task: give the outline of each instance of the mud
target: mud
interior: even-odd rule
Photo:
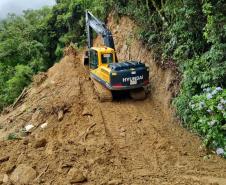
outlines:
[[[9,178],[4,184],[10,184],[11,175],[19,165],[23,164],[33,168],[38,173],[31,184],[62,185],[70,184],[76,181],[81,181],[80,184],[95,185],[121,184],[126,185],[193,185],[226,184],[226,161],[219,157],[206,151],[201,145],[201,141],[198,137],[181,127],[180,123],[174,119],[170,104],[173,91],[168,88],[175,78],[174,72],[167,70],[163,70],[155,64],[149,51],[133,37],[131,44],[127,49],[123,49],[126,38],[130,37],[135,26],[132,21],[124,17],[118,26],[113,20],[109,20],[109,25],[114,32],[120,60],[124,58],[139,59],[149,64],[151,68],[151,92],[145,101],[135,101],[125,97],[111,102],[100,102],[97,97],[87,71],[81,64],[82,52],[77,52],[77,56],[68,52],[61,62],[53,66],[42,79],[29,88],[26,97],[11,112],[0,117],[0,160],[0,175]],[[21,129],[30,124],[35,126],[29,133],[24,133]],[[9,133],[18,133],[16,140],[6,140]],[[37,146],[38,141],[45,141],[44,145]],[[128,48],[132,51],[129,56],[127,52]],[[57,119],[60,113],[62,119]],[[41,128],[44,123],[47,127]],[[100,43],[97,38],[96,44]]]

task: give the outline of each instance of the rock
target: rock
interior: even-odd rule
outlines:
[[[31,132],[34,128],[35,127],[31,124],[29,124],[25,126],[25,131],[27,132]]]
[[[89,112],[87,108],[84,108],[83,113],[82,111],[82,116],[93,116],[92,113]]]
[[[35,179],[37,174],[35,170],[31,167],[27,165],[23,164],[20,164],[13,172],[11,176],[10,177],[10,178],[14,184],[21,185],[25,184],[29,184]]]
[[[137,134],[141,134],[141,129],[139,128],[137,129],[136,130]]]
[[[58,113],[58,121],[62,121],[64,117],[64,111],[62,110],[61,109]]]
[[[28,145],[29,141],[29,139],[28,138],[24,138],[23,141],[23,142],[24,145]]]
[[[34,148],[38,148],[45,147],[47,143],[47,140],[44,138],[40,139],[39,139],[34,142]]]
[[[7,174],[4,174],[3,177],[3,183],[7,183],[9,180],[9,178]]]
[[[9,180],[9,178],[7,174],[0,174],[0,184],[7,183]]]
[[[144,120],[143,119],[137,116],[136,116],[134,120],[135,123],[140,123]]]
[[[43,123],[40,127],[43,129],[47,127],[48,125],[47,121],[46,123]]]
[[[114,179],[110,181],[109,180],[108,185],[118,185],[122,184],[122,180],[118,179]]]
[[[10,157],[8,156],[3,156],[5,157],[1,157],[0,160],[0,164],[9,160]]]
[[[120,130],[122,132],[126,132],[126,129],[122,127]]]
[[[69,171],[67,176],[68,176],[69,181],[71,184],[76,183],[81,183],[86,181],[87,179],[81,171],[75,168],[71,168],[73,169],[69,169],[71,170]]]
[[[121,137],[125,137],[126,135],[126,133],[125,132],[121,132],[120,135]]]
[[[3,176],[3,174],[0,174],[0,185],[4,184],[3,183],[4,174]]]
[[[138,118],[137,121],[139,123],[143,122],[142,121],[142,118]]]
[[[72,162],[66,162],[61,164],[61,168],[72,168],[74,163]]]

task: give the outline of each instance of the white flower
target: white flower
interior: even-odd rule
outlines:
[[[205,106],[205,102],[200,102],[199,105],[200,108],[203,108]]]
[[[208,93],[206,97],[208,98],[206,99],[211,99],[213,97],[212,94]]]
[[[224,90],[220,87],[216,87],[216,90],[219,91]]]
[[[217,145],[216,141],[214,141],[211,143],[215,146],[217,146]]]
[[[193,110],[195,108],[195,104],[193,104],[190,106]]]
[[[226,104],[226,100],[222,99],[220,101],[221,104]]]
[[[212,113],[212,110],[208,109],[207,111],[208,113]]]
[[[216,122],[217,124],[217,121],[215,120],[213,120],[209,122],[208,123],[209,126],[214,126]]]
[[[205,88],[206,92],[210,92],[211,90],[212,89],[208,87],[206,90]]]
[[[226,112],[224,112],[223,115],[224,119],[226,116]]]
[[[213,90],[211,94],[214,95],[216,95],[218,91],[217,90]]]
[[[222,104],[218,104],[217,109],[220,110],[224,110],[224,106]]]
[[[218,155],[223,155],[224,153],[224,149],[222,148],[217,148],[216,153]]]
[[[193,101],[189,102],[189,107],[192,109],[196,108],[195,107],[195,105]]]

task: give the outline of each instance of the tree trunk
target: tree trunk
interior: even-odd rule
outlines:
[[[158,13],[163,22],[164,25],[168,26],[168,21],[167,23],[166,19],[161,12],[161,11],[158,7],[155,1],[156,0],[151,0],[152,3],[154,7]]]

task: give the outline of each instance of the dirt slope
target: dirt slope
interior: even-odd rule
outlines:
[[[13,141],[0,141],[0,185],[3,178],[11,177],[16,174],[19,165],[24,164],[34,169],[36,173],[34,178],[29,179],[30,184],[39,184],[66,185],[76,181],[77,174],[70,169],[76,169],[81,171],[83,177],[80,184],[95,185],[113,184],[134,185],[167,185],[182,184],[187,185],[194,184],[201,185],[212,184],[226,185],[226,161],[216,156],[206,157],[207,153],[200,148],[201,144],[199,138],[182,128],[172,117],[172,113],[169,104],[173,91],[170,87],[175,76],[171,70],[163,70],[155,65],[151,55],[134,37],[132,30],[136,26],[127,18],[123,18],[118,25],[110,18],[109,25],[114,32],[117,47],[119,51],[119,60],[127,57],[134,59],[139,59],[149,64],[152,68],[151,93],[145,101],[135,102],[130,99],[120,99],[113,102],[99,103],[86,70],[81,64],[82,54],[78,52],[77,56],[70,54],[44,74],[37,76],[34,84],[29,90],[22,103],[17,105],[13,111],[0,117],[0,136],[2,140],[11,132],[22,133],[20,129],[32,123],[35,127],[28,136],[24,137],[20,140]],[[41,128],[42,123],[48,123],[46,128]],[[20,176],[17,180],[14,184],[19,184]],[[100,44],[99,38],[95,44]],[[9,181],[3,184],[12,184]]]

